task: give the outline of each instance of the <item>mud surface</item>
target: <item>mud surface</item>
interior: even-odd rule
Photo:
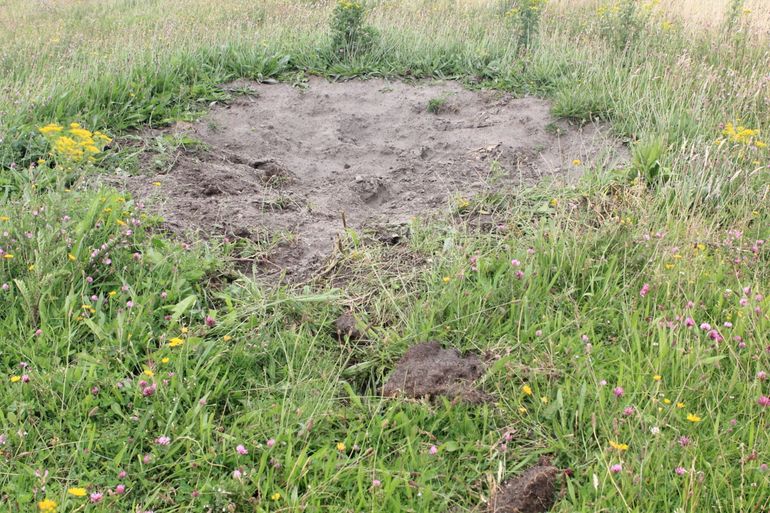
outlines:
[[[229,88],[242,93],[227,105],[215,106],[197,123],[180,123],[171,129],[144,134],[145,140],[177,137],[202,142],[198,151],[173,150],[173,155],[163,155],[170,164],[162,166],[143,165],[142,175],[120,177],[117,183],[155,207],[170,229],[181,232],[202,231],[202,235],[229,235],[257,240],[265,249],[261,264],[262,272],[304,277],[317,271],[334,249],[336,236],[343,231],[342,213],[349,228],[360,230],[371,225],[399,227],[415,216],[442,209],[484,191],[506,191],[553,174],[571,181],[584,166],[613,157],[613,146],[598,125],[578,128],[552,118],[547,101],[533,98],[516,99],[496,91],[470,91],[453,82],[410,84],[377,80],[332,83],[312,78],[306,87],[238,81]],[[430,99],[444,99],[440,113],[427,112]]]
[[[477,357],[470,355],[463,358],[456,349],[443,349],[439,342],[432,341],[418,344],[410,348],[398,362],[383,388],[382,395],[391,397],[400,396],[412,398],[435,398],[441,396],[472,403],[479,403],[487,400],[489,396],[474,387],[473,382],[484,373],[484,365]]]
[[[547,511],[554,505],[557,494],[557,479],[561,471],[555,467],[548,465],[538,465],[528,469],[521,475],[506,481],[500,485],[493,495],[488,508],[489,513],[542,513]]]

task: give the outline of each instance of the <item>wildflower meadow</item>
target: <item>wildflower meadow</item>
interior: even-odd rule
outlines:
[[[537,465],[555,467],[551,502],[526,511],[770,512],[770,60],[766,2],[706,0],[714,15],[705,22],[672,1],[384,0],[50,1],[9,0],[0,12],[0,194],[0,512],[519,512],[494,505],[503,484]],[[547,99],[554,116],[576,128],[600,122],[625,151],[622,162],[586,164],[580,155],[566,155],[568,178],[547,177],[516,189],[450,198],[430,216],[415,216],[398,242],[374,242],[346,224],[333,247],[333,265],[319,267],[302,280],[260,279],[258,270],[271,243],[226,233],[175,231],[161,214],[177,155],[212,150],[199,141],[154,132],[202,119],[215,105],[229,105],[245,91],[224,85],[240,79],[305,87],[311,76],[341,82],[353,80],[456,81],[472,91]],[[409,348],[429,340],[477,360],[472,402],[459,394],[417,398],[383,395],[383,386]],[[136,176],[159,201],[126,191],[114,179]],[[421,116],[452,116],[440,97]],[[359,324],[342,334],[337,320],[347,312]],[[495,220],[482,230],[472,223],[478,218]],[[274,210],[300,208],[285,201]]]

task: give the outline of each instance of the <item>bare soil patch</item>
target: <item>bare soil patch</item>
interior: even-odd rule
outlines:
[[[162,172],[145,169],[141,176],[120,177],[121,186],[154,205],[170,229],[182,232],[197,231],[204,235],[232,235],[257,241],[266,248],[261,265],[262,273],[285,273],[291,279],[305,278],[319,270],[335,246],[335,239],[343,230],[342,213],[350,229],[361,230],[370,226],[399,227],[415,216],[436,211],[486,191],[506,191],[551,175],[570,180],[598,159],[613,159],[617,150],[600,125],[577,127],[551,117],[548,102],[534,98],[515,98],[496,91],[468,91],[456,82],[422,82],[414,84],[376,80],[331,83],[314,77],[305,87],[240,81],[227,87],[235,91],[250,91],[226,105],[214,106],[202,120],[146,134],[146,138],[175,135],[202,142],[205,150],[192,152],[178,151]],[[442,108],[428,112],[429,103],[439,97]],[[402,233],[398,229],[385,229],[384,233]]]
[[[435,398],[441,396],[472,403],[481,403],[488,399],[487,394],[475,388],[473,382],[483,374],[485,366],[476,356],[470,355],[462,357],[456,349],[444,349],[439,342],[431,341],[412,346],[397,363],[383,388],[382,395],[388,397],[402,396],[412,398]]]

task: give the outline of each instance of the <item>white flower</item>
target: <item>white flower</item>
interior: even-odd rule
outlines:
[[[658,435],[660,432],[660,428],[656,426],[654,426],[650,428],[650,432],[654,435]]]

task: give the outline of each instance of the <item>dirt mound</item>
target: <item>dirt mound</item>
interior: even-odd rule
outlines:
[[[474,403],[484,402],[489,398],[486,394],[474,388],[472,382],[484,373],[484,364],[476,357],[471,355],[463,358],[456,349],[443,349],[440,343],[434,341],[418,344],[410,348],[398,362],[383,388],[383,396],[404,396],[412,398],[433,398],[442,396]]]
[[[262,272],[305,278],[318,270],[335,246],[335,238],[343,231],[342,214],[355,231],[371,225],[403,226],[413,217],[462,201],[483,191],[503,192],[550,175],[578,177],[581,167],[612,156],[616,149],[598,126],[575,127],[551,117],[547,101],[533,98],[516,99],[500,92],[470,91],[453,82],[425,82],[414,84],[376,80],[331,83],[314,77],[305,87],[238,82],[229,89],[254,93],[236,98],[231,104],[216,106],[197,123],[180,123],[172,128],[143,134],[149,162],[169,162],[163,166],[144,165],[143,175],[120,177],[118,184],[155,206],[170,228],[179,231],[202,231],[204,235],[230,234],[248,238],[263,244]],[[428,113],[428,107],[437,97],[453,107]],[[186,141],[181,148],[169,149],[168,139]],[[170,154],[151,156],[162,146]]]
[[[361,326],[361,324],[351,311],[346,311],[336,319],[334,332],[337,339],[342,342],[347,340],[354,341],[358,341],[365,338],[365,332],[366,328]]]
[[[540,513],[548,511],[554,504],[557,496],[557,479],[561,472],[558,468],[550,465],[537,465],[528,469],[521,475],[506,481],[493,493],[488,509],[489,513]]]

